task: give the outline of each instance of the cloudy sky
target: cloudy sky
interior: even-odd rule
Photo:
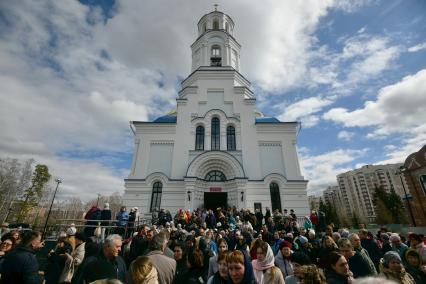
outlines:
[[[85,200],[95,198],[97,193],[106,194],[123,190],[123,180],[129,172],[133,147],[133,138],[129,128],[129,120],[151,120],[173,109],[180,83],[190,72],[190,46],[196,37],[196,24],[201,16],[213,10],[213,3],[219,3],[219,9],[231,16],[236,24],[235,37],[243,45],[241,58],[242,72],[252,82],[259,109],[284,121],[302,120],[302,130],[299,135],[299,154],[305,178],[309,179],[309,193],[316,193],[335,183],[336,174],[366,164],[402,162],[408,154],[418,150],[426,140],[426,2],[421,0],[351,0],[257,1],[237,0],[231,1],[167,0],[62,0],[16,0],[0,2],[0,157],[35,158],[38,163],[46,163],[54,176],[63,178],[59,199],[75,194]]]

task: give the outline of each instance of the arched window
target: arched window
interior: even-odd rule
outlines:
[[[214,20],[213,23],[213,29],[217,30],[218,28],[219,30],[219,21],[218,20]]]
[[[281,203],[279,187],[277,183],[273,182],[270,185],[270,191],[271,201],[272,211],[275,211],[277,208],[281,213]]]
[[[236,150],[236,145],[235,128],[232,126],[228,126],[227,129],[227,149],[228,151],[232,151]]]
[[[221,51],[220,46],[216,45],[213,45],[211,49],[211,66],[222,66],[221,63]]]
[[[208,181],[226,181],[226,177],[221,171],[213,170],[214,171],[210,171],[205,177],[205,180]]]
[[[204,150],[204,127],[202,126],[198,126],[196,129],[196,137],[195,146],[195,150]]]
[[[426,196],[426,175],[421,175],[420,178],[420,183],[423,190],[423,192]]]
[[[211,52],[211,56],[214,57],[220,57],[220,46],[216,45],[212,46]]]
[[[207,25],[205,22],[203,25],[203,32],[206,32],[207,30]]]
[[[211,122],[211,150],[220,150],[220,122],[219,118],[215,117],[214,117]]]
[[[152,195],[151,199],[150,212],[151,212],[155,209],[159,210],[160,208],[162,192],[162,183],[157,181],[153,184]]]
[[[229,25],[226,21],[225,26],[226,33],[227,31],[229,34]]]

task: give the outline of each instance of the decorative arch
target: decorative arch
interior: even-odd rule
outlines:
[[[148,185],[152,187],[154,183],[154,182],[159,181],[163,183],[163,185],[167,183],[169,179],[168,176],[161,172],[155,172],[150,174],[146,177],[146,181],[147,185]]]
[[[206,178],[205,177],[210,171],[215,170],[221,171],[227,178],[227,180],[238,178],[245,178],[245,173],[243,168],[240,162],[234,157],[226,152],[216,151],[214,152],[205,152],[196,157],[190,164],[188,167],[186,175],[188,177],[196,177],[202,179]]]

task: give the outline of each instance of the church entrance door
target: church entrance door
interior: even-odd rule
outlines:
[[[210,209],[215,210],[219,207],[223,208],[227,208],[227,193],[225,192],[205,192],[204,195],[204,206],[206,209]]]

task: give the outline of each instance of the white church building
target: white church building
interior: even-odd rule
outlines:
[[[152,121],[132,121],[131,125],[135,140],[135,145],[130,173],[125,182],[124,204],[129,207],[138,207],[141,214],[150,214],[154,208],[164,208],[173,213],[180,209],[212,208],[228,206],[252,209],[269,207],[274,210],[294,209],[297,215],[307,215],[309,211],[306,188],[308,183],[301,174],[296,145],[300,122],[282,122],[273,117],[266,117],[257,109],[255,96],[250,89],[250,83],[240,72],[240,45],[234,36],[234,22],[228,15],[216,10],[201,17],[198,23],[198,37],[192,45],[192,72],[182,83],[176,101],[176,109]]]

